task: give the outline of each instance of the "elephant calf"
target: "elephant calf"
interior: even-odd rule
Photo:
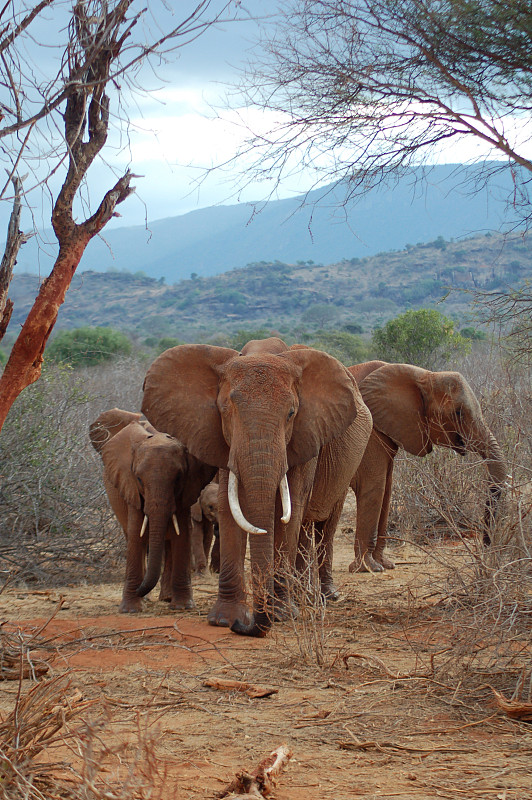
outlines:
[[[191,508],[191,531],[193,568],[198,574],[205,571],[210,553],[210,568],[212,572],[219,573],[220,569],[220,562],[218,516],[218,483],[213,481],[203,489],[197,501]]]
[[[127,545],[126,574],[120,611],[126,613],[141,611],[141,598],[154,588],[160,576],[164,550],[166,561],[161,587],[161,599],[169,600],[173,609],[194,608],[190,574],[190,509],[202,489],[212,478],[215,470],[205,466],[189,455],[185,447],[173,437],[158,431],[139,414],[113,409],[100,415],[90,427],[91,442],[102,458],[104,466],[104,484],[111,506],[125,533]]]

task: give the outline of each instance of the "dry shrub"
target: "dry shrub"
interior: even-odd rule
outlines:
[[[142,800],[159,796],[156,788],[161,782],[154,753],[155,732],[150,732],[138,721],[135,741],[114,745],[105,743],[112,737],[110,713],[97,701],[84,700],[81,691],[74,687],[71,676],[64,674],[40,682],[23,694],[21,682],[13,711],[0,721],[0,784],[4,800],[49,800],[54,797],[69,800],[122,800],[132,798]]]
[[[110,510],[101,479],[101,462],[91,446],[88,437],[89,424],[104,410],[116,406],[138,411],[146,365],[142,360],[128,359],[101,366],[76,370],[63,366],[47,366],[40,380],[20,395],[10,412],[0,437],[0,459],[2,466],[0,497],[3,512],[0,530],[0,583],[15,574],[19,582],[51,585],[78,581],[98,581],[114,577],[124,549],[123,536]]]
[[[330,641],[332,634],[326,619],[326,601],[321,592],[315,544],[310,539],[308,551],[300,555],[298,572],[294,576],[289,568],[279,569],[280,579],[287,588],[286,607],[292,612],[282,624],[274,627],[273,634],[280,643],[280,652],[286,653],[289,659],[295,659],[306,664],[322,667],[330,664],[332,657],[330,651]]]

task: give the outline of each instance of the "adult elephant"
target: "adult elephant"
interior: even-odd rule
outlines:
[[[197,458],[219,469],[220,572],[218,598],[207,619],[211,624],[225,626],[245,635],[263,636],[271,626],[274,582],[274,554],[284,550],[295,557],[295,544],[311,493],[319,454],[326,445],[346,435],[350,445],[342,448],[338,462],[331,464],[330,495],[328,502],[331,506],[347,491],[349,480],[359,462],[371,430],[370,416],[352,377],[338,361],[325,353],[308,349],[240,354],[232,349],[202,345],[180,345],[161,354],[147,371],[142,410],[153,424],[180,439]],[[247,532],[249,536],[253,587],[253,615],[245,603],[244,560]],[[348,476],[338,488],[334,477],[340,472]]]
[[[212,478],[215,471],[197,461],[186,450],[183,444],[167,434],[158,431],[138,414],[117,409],[102,413],[90,426],[89,434],[94,447],[100,453],[104,466],[104,484],[111,506],[125,533],[127,546],[126,573],[120,610],[123,614],[141,611],[141,598],[154,588],[160,576],[163,552],[166,548],[167,556],[161,588],[161,599],[169,599],[172,609],[194,608],[190,575],[190,509],[203,487]],[[148,550],[147,566],[145,571],[146,550]]]
[[[484,517],[484,542],[488,544],[498,501],[507,476],[507,465],[497,442],[485,421],[478,401],[467,381],[459,372],[433,372],[407,364],[389,364],[380,360],[349,367],[359,386],[363,398],[372,413],[374,428],[362,460],[351,484],[357,498],[357,516],[354,560],[349,566],[350,571],[381,571],[394,568],[394,564],[384,553],[393,479],[394,458],[400,446],[413,455],[424,457],[436,446],[448,447],[463,456],[467,451],[478,454],[486,462],[488,481]]]

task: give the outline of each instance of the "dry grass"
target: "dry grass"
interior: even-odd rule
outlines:
[[[20,679],[14,708],[4,719],[0,718],[0,784],[4,800],[81,800],[123,800],[133,798],[144,800],[157,796],[157,788],[161,783],[154,751],[155,731],[149,731],[138,717],[134,738],[110,747],[105,741],[112,724],[111,713],[99,701],[85,700],[81,691],[75,687],[72,675],[67,673],[43,680],[24,692]]]

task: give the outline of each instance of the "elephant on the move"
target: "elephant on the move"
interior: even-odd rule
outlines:
[[[210,568],[212,572],[219,572],[219,547],[218,514],[218,493],[219,487],[217,482],[210,482],[202,491],[197,501],[191,508],[191,524],[192,558],[194,571],[201,574],[205,571],[210,553],[211,557]]]
[[[204,345],[181,345],[166,351],[157,358],[146,374],[142,411],[154,425],[181,440],[195,457],[219,469],[220,576],[218,597],[207,621],[247,635],[263,636],[272,625],[275,559],[280,553],[294,563],[299,531],[306,514],[325,522],[343,501],[351,478],[358,466],[371,430],[371,418],[352,376],[340,362],[323,352],[308,349],[290,350],[282,342],[281,352],[239,353],[231,349]],[[253,591],[253,615],[247,607],[244,576],[245,533],[249,534]],[[310,503],[319,455],[328,447],[319,484]]]
[[[463,456],[468,451],[478,454],[486,463],[488,474],[487,495],[484,516],[484,542],[489,545],[491,528],[502,488],[507,478],[507,466],[497,441],[486,424],[478,401],[464,377],[458,372],[433,372],[410,365],[374,361],[348,367],[358,383],[363,398],[372,413],[374,428],[362,460],[351,484],[357,499],[355,558],[349,567],[350,571],[380,571],[394,568],[394,564],[384,553],[392,487],[394,459],[399,447],[416,456],[426,456],[435,445],[449,448]]]
[[[141,611],[141,598],[154,588],[160,576],[163,554],[166,549],[165,571],[161,587],[161,599],[170,600],[172,609],[194,608],[190,571],[190,509],[202,489],[214,475],[215,471],[194,459],[179,441],[165,433],[159,432],[139,414],[114,409],[101,415],[90,427],[90,437],[104,464],[104,484],[111,506],[125,533],[127,546],[126,573],[120,611],[125,613]]]

